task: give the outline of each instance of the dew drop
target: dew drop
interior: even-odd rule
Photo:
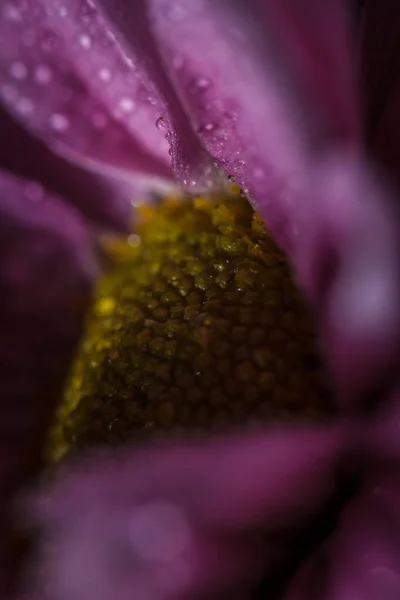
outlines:
[[[46,84],[51,80],[52,76],[52,72],[50,68],[46,65],[42,64],[44,65],[38,65],[35,70],[34,73],[34,78],[37,83],[42,84]]]
[[[127,97],[123,97],[119,102],[119,107],[121,111],[127,114],[131,113],[135,107],[135,103],[134,102],[131,98]]]
[[[144,560],[167,562],[173,561],[188,548],[191,538],[191,528],[186,516],[181,508],[167,501],[159,501],[143,506],[136,511],[130,525],[129,532],[133,547],[137,554]]]
[[[139,246],[141,242],[141,239],[139,235],[135,234],[130,234],[127,239],[127,244],[133,248],[135,248]]]
[[[1,88],[1,95],[3,99],[7,102],[11,102],[10,103],[15,101],[18,95],[18,92],[13,86],[6,84]]]
[[[212,122],[209,122],[199,127],[199,133],[205,132],[210,133],[215,131],[217,127],[217,125],[216,124]]]
[[[172,65],[174,69],[179,70],[184,66],[184,60],[182,56],[177,55],[173,57],[172,61]]]
[[[39,184],[35,182],[30,182],[26,185],[25,189],[25,193],[28,199],[33,202],[38,202],[42,200],[44,196],[44,192],[43,187]]]
[[[23,19],[20,12],[16,7],[11,4],[7,3],[3,8],[2,13],[3,16],[6,21],[11,22],[19,22]]]
[[[92,42],[92,41],[89,35],[85,34],[81,34],[79,38],[79,42],[82,48],[87,49],[91,48]]]
[[[92,125],[97,129],[104,129],[106,126],[108,121],[106,116],[104,113],[96,112],[92,117]]]
[[[101,68],[98,74],[100,79],[104,82],[107,83],[111,81],[112,75],[110,70],[106,68]]]
[[[60,16],[63,18],[66,18],[68,15],[68,11],[66,7],[65,6],[61,6],[58,11]]]
[[[22,97],[17,101],[16,106],[16,110],[22,115],[27,116],[33,113],[34,108],[34,104],[33,103],[29,98],[25,97]]]
[[[209,78],[205,77],[199,77],[197,78],[196,78],[190,83],[189,88],[189,93],[193,94],[197,94],[202,92],[209,88],[211,84],[211,80]]]
[[[166,124],[163,116],[160,116],[156,121],[156,125],[157,129],[161,130],[165,130],[166,128]]]
[[[60,113],[54,113],[50,118],[50,124],[51,128],[55,130],[55,131],[62,132],[67,130],[69,126],[69,122],[68,118],[64,115]]]
[[[262,179],[265,175],[265,173],[263,169],[258,167],[253,170],[253,174],[254,178],[258,179]]]
[[[27,69],[24,63],[23,63],[19,61],[16,61],[11,64],[10,69],[10,74],[14,79],[19,80],[24,80],[27,76]]]

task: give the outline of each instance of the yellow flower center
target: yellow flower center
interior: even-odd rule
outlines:
[[[72,449],[100,443],[119,444],[124,441],[142,439],[170,429],[185,432],[216,428],[249,426],[289,417],[315,418],[332,412],[331,399],[322,370],[313,324],[301,294],[293,281],[287,260],[275,244],[261,218],[234,188],[223,198],[166,199],[155,208],[142,207],[139,227],[126,239],[114,240],[107,245],[115,266],[99,284],[84,339],[70,377],[51,437],[50,456],[53,461]]]

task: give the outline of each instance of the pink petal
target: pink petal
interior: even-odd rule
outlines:
[[[135,454],[83,463],[53,489],[45,492],[37,517],[42,522],[58,550],[44,559],[50,561],[48,574],[54,582],[52,598],[98,600],[138,598],[160,600],[164,598],[224,597],[224,593],[235,592],[237,598],[247,597],[248,589],[280,561],[286,552],[285,537],[276,539],[276,534],[297,531],[319,510],[335,488],[336,468],[343,446],[340,433],[335,429],[292,430],[249,437],[235,437],[195,445],[139,451]]]
[[[299,277],[314,305],[343,404],[348,410],[361,405],[372,390],[378,394],[385,389],[392,370],[397,365],[400,346],[400,314],[398,309],[400,294],[399,236],[400,226],[395,194],[377,178],[372,167],[360,164],[350,156],[333,155],[314,174],[311,186],[313,193],[303,199],[303,213],[299,222],[300,238],[295,260]],[[316,198],[324,199],[315,203]]]
[[[166,142],[155,124],[158,114],[154,106],[144,100],[136,105],[139,96],[147,93],[130,62],[130,58],[123,54],[120,45],[113,40],[108,25],[88,3],[76,2],[62,3],[44,0],[19,0],[3,4],[0,16],[0,35],[3,43],[0,58],[0,99],[15,118],[60,155],[91,170],[129,179],[135,171],[165,178],[170,178],[169,160]]]
[[[3,46],[0,68],[0,80],[3,100],[16,117],[54,149],[71,160],[93,169],[103,169],[102,164],[119,176],[129,178],[129,173],[138,172],[168,178],[170,173],[168,146],[162,126],[169,123],[169,112],[176,110],[166,106],[167,100],[160,103],[152,78],[148,78],[131,46],[99,8],[100,2],[75,0],[64,3],[47,0],[34,0],[28,3],[22,0],[4,8],[0,23]],[[197,169],[199,156],[205,156],[176,107],[177,118],[175,124],[186,136],[187,145],[178,151],[183,155],[188,151],[189,161],[195,158]],[[134,28],[140,20],[145,7],[137,7],[132,21]],[[113,2],[115,20],[120,16],[120,7]],[[168,103],[174,104],[175,99],[168,97]],[[189,169],[188,165],[181,164],[182,169]],[[165,76],[162,84],[168,86]]]
[[[363,78],[362,99],[365,105],[366,134],[369,145],[385,167],[390,170],[398,183],[400,180],[400,156],[398,152],[400,128],[400,117],[398,109],[400,98],[400,40],[398,35],[400,24],[400,6],[397,0],[369,0],[365,3],[362,33],[362,74]]]
[[[326,600],[396,600],[400,595],[400,541],[399,484],[377,481],[375,485],[371,485],[345,509],[337,530],[308,565],[283,600],[318,600],[322,598]]]
[[[357,123],[350,65],[346,15],[338,1],[304,3],[298,0],[265,3],[233,1],[216,3],[208,0],[150,0],[153,26],[171,77],[183,103],[188,108],[196,131],[211,154],[228,173],[235,176],[238,182],[252,197],[265,216],[277,239],[287,249],[292,250],[300,192],[307,184],[310,150],[319,152],[332,140],[353,143],[357,140]]]
[[[4,549],[4,529],[9,523],[7,516],[12,495],[38,465],[42,439],[61,389],[77,341],[82,329],[84,310],[90,298],[91,283],[98,272],[90,237],[79,217],[73,210],[65,207],[59,199],[49,194],[35,182],[17,179],[0,171],[0,327],[1,333],[0,356],[1,413],[0,430],[0,525],[1,553]],[[3,555],[0,559],[0,596],[3,574]]]

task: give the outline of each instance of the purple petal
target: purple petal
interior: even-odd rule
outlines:
[[[160,83],[168,90],[168,83],[160,67],[155,65],[155,73],[148,77],[131,43],[129,37],[123,37],[126,27],[125,17],[120,14],[123,3],[112,3],[112,21],[98,7],[106,3],[94,1],[70,0],[67,4],[48,0],[34,0],[31,4],[20,0],[4,8],[0,23],[3,46],[0,69],[2,98],[14,115],[58,152],[70,159],[91,168],[100,169],[98,163],[121,170],[120,175],[127,177],[134,171],[168,178],[170,159],[162,125],[171,125],[182,138],[182,147],[171,137],[175,170],[182,175],[190,168],[184,161],[185,156],[198,167],[205,155],[190,129],[171,92],[161,99],[156,88],[158,70]],[[131,38],[140,35],[146,51],[151,52],[152,44],[140,23],[145,17],[145,6],[135,5],[134,14],[126,16]]]
[[[0,146],[0,164],[3,169],[28,179],[33,179],[51,191],[67,199],[69,203],[76,206],[86,218],[96,225],[106,229],[125,230],[130,222],[132,210],[130,202],[132,196],[146,198],[145,190],[139,188],[139,181],[135,181],[135,185],[125,185],[119,180],[94,174],[79,166],[73,164],[49,150],[44,143],[30,134],[0,108],[0,138],[7,141]]]
[[[397,182],[400,182],[400,156],[398,151],[400,130],[400,117],[398,109],[400,98],[400,42],[398,33],[400,25],[400,6],[397,0],[369,0],[365,3],[362,34],[362,52],[363,100],[365,104],[366,134],[370,146],[385,167],[391,171]]]
[[[288,250],[293,249],[293,237],[296,224],[296,204],[301,201],[300,191],[307,182],[307,163],[311,151],[320,151],[332,139],[354,143],[357,138],[357,123],[350,65],[346,17],[339,2],[307,3],[291,1],[263,3],[265,11],[252,2],[214,2],[207,0],[151,0],[153,26],[171,77],[184,104],[190,112],[193,124],[207,149],[218,162],[253,198],[257,206],[261,209],[278,241]]]
[[[59,199],[47,193],[35,182],[17,179],[0,171],[0,327],[1,333],[0,356],[1,413],[0,430],[0,512],[2,516],[0,523],[1,548],[4,549],[4,528],[7,523],[6,517],[12,495],[38,465],[42,439],[56,403],[77,341],[82,329],[84,311],[90,297],[91,284],[97,272],[90,238],[78,215],[71,209],[65,207]],[[0,587],[3,567],[0,563]]]
[[[168,147],[161,132],[156,129],[157,110],[148,102],[138,100],[147,91],[120,45],[113,38],[107,23],[89,3],[75,2],[61,3],[45,0],[19,1],[3,4],[0,16],[0,35],[3,43],[0,58],[0,99],[16,119],[60,155],[89,169],[129,179],[135,171],[165,178],[170,178]]]
[[[292,430],[249,437],[236,437],[196,445],[138,451],[136,455],[117,457],[95,463],[84,463],[52,490],[45,492],[38,516],[58,549],[47,558],[55,587],[51,592],[53,599],[102,599],[139,597],[145,599],[214,597],[214,593],[247,592],[250,584],[258,581],[266,570],[272,569],[285,553],[285,546],[274,534],[296,530],[307,522],[329,497],[335,487],[336,467],[343,445],[340,433],[334,429],[308,430]]]
[[[303,198],[303,212],[299,227],[301,234],[296,256],[298,275],[315,307],[342,401],[346,403],[351,399],[351,407],[361,403],[372,389],[379,392],[387,386],[387,380],[398,360],[400,345],[400,314],[398,308],[400,293],[399,239],[400,223],[394,194],[377,179],[372,168],[358,163],[350,156],[332,156],[315,173],[311,184],[312,194]],[[322,198],[322,202],[315,202],[315,198]]]
[[[394,600],[400,596],[400,540],[399,483],[377,482],[371,485],[345,509],[337,530],[299,575],[284,600],[317,600],[323,598],[327,600]]]

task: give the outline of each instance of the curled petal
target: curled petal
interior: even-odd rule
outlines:
[[[293,231],[296,225],[296,214],[301,198],[299,190],[307,184],[308,162],[332,140],[353,144],[357,141],[358,129],[352,84],[346,14],[340,2],[311,3],[295,1],[258,3],[237,1],[216,3],[211,0],[151,0],[152,21],[167,69],[201,139],[213,157],[251,196],[265,217],[277,239],[288,251],[293,250]]]
[[[17,179],[0,171],[0,326],[1,334],[0,358],[1,411],[0,434],[0,508],[1,516],[0,527],[1,549],[4,550],[4,529],[12,495],[38,465],[43,435],[50,420],[77,341],[82,330],[84,310],[90,298],[91,284],[98,270],[92,250],[90,237],[75,211],[65,207],[59,199],[47,193],[35,182]],[[3,565],[0,565],[1,578]]]
[[[163,57],[155,44],[151,30],[147,0],[136,0],[134,4],[125,0],[101,0],[101,5],[113,26],[118,29],[119,40],[127,50],[128,55],[135,57],[142,69],[142,78],[146,83],[148,90],[147,96],[157,112],[157,125],[163,132],[169,144],[173,171],[178,180],[193,191],[211,183],[215,175],[212,162],[201,146],[197,137],[193,131],[163,68]]]
[[[47,558],[54,587],[51,591],[52,598],[101,599],[140,597],[144,599],[218,597],[218,593],[235,592],[239,598],[281,560],[288,550],[279,535],[299,530],[321,507],[335,489],[337,465],[344,445],[339,431],[333,429],[311,430],[291,430],[249,437],[239,437],[210,441],[197,445],[139,451],[131,456],[119,456],[98,462],[84,463],[54,489],[44,493],[36,518],[43,523],[57,550]]]
[[[171,177],[169,166],[168,146],[155,125],[158,114],[154,106],[147,100],[148,94],[129,57],[124,54],[107,24],[92,3],[79,1],[64,3],[45,0],[19,1],[2,4],[0,15],[0,35],[3,43],[0,58],[0,101],[14,117],[53,150],[65,158],[88,169],[130,181],[133,172],[156,176],[167,179]]]

